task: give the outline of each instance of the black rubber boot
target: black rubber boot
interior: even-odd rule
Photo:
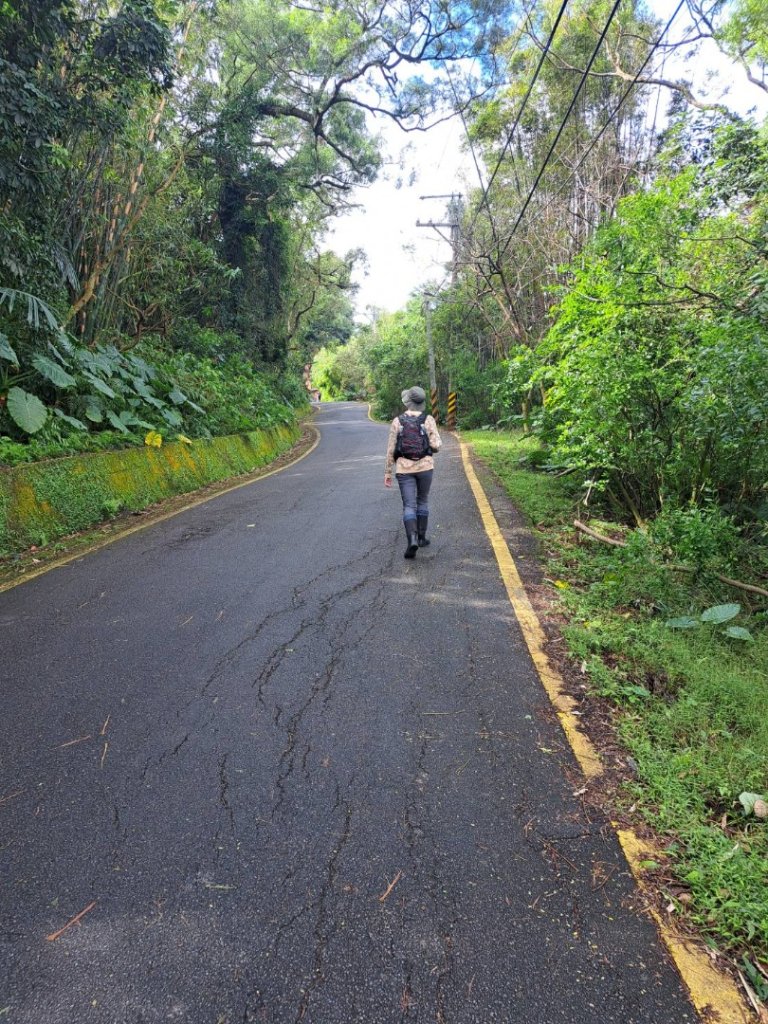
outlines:
[[[404,556],[407,559],[413,559],[418,549],[417,530],[417,524],[415,520],[409,520],[404,523],[407,540],[407,547]]]
[[[419,515],[417,518],[417,524],[418,546],[422,547],[430,545],[430,540],[426,538],[426,534],[428,523],[428,515]]]

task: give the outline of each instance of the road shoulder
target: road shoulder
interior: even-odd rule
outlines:
[[[659,855],[651,832],[619,819],[616,797],[618,788],[627,778],[627,763],[610,722],[608,710],[587,696],[575,666],[565,650],[558,626],[561,616],[553,612],[553,604],[537,554],[537,542],[491,470],[472,453],[471,447],[459,439],[465,470],[512,605],[538,673],[585,778],[582,797],[610,817],[630,869],[640,891],[647,912],[655,922],[660,935],[702,1019],[723,1024],[745,1024],[754,1019],[733,977],[715,961],[712,952],[690,935],[675,929],[664,908],[660,893],[651,885],[645,865]]]

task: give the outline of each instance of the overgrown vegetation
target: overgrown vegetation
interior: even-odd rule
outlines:
[[[258,371],[250,360],[235,354],[215,360],[146,341],[123,352],[114,345],[80,345],[57,325],[53,312],[37,298],[5,290],[7,316],[14,326],[15,348],[5,336],[0,336],[0,380],[3,391],[0,406],[0,462],[12,465],[58,455],[142,442],[149,431],[160,437],[203,437],[252,430],[292,421],[304,398],[301,388],[288,377]],[[16,305],[24,301],[24,320]]]
[[[694,576],[673,571],[668,558],[669,523],[650,534],[633,532],[627,548],[610,547],[585,539],[581,544],[571,524],[581,496],[578,481],[537,468],[549,458],[540,441],[517,432],[475,432],[463,435],[500,478],[541,539],[547,578],[553,582],[553,595],[569,621],[563,631],[570,651],[592,694],[611,700],[617,709],[616,725],[636,765],[636,779],[624,789],[625,810],[634,803],[666,841],[666,852],[677,882],[668,892],[673,907],[695,923],[722,949],[766,961],[768,948],[768,822],[746,812],[738,797],[745,792],[764,794],[768,786],[768,720],[764,712],[768,698],[768,600],[727,587],[715,575],[726,561],[738,572],[739,560],[729,542],[722,549],[701,547],[699,524],[677,524],[678,548],[700,571]],[[739,606],[691,629],[674,628],[675,619],[699,617],[703,610],[727,603]],[[725,614],[751,637],[730,636],[718,621]],[[754,562],[755,551],[740,551],[742,562]]]
[[[0,6],[0,431],[5,439],[0,456],[18,462],[24,445],[32,457],[138,438],[147,430],[209,434],[250,428],[281,420],[284,402],[305,400],[292,383],[317,348],[349,338],[352,328],[350,275],[357,253],[342,258],[322,248],[329,220],[345,210],[352,186],[372,181],[380,165],[378,142],[366,115],[381,114],[411,128],[422,126],[444,91],[411,74],[398,80],[400,66],[459,59],[471,50],[481,26],[469,17],[453,18],[440,3],[388,8],[377,16],[349,2],[316,9],[241,0],[237,4],[135,0],[82,4],[69,0],[6,0]]]

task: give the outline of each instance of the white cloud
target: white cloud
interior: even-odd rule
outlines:
[[[445,221],[447,199],[419,200],[421,195],[463,193],[477,185],[477,177],[470,156],[462,152],[463,127],[459,118],[453,118],[425,132],[405,133],[391,123],[382,132],[388,159],[387,172],[369,188],[356,190],[354,200],[363,207],[340,218],[328,238],[328,244],[339,253],[358,247],[365,249],[369,262],[367,275],[358,274],[356,280],[360,287],[356,306],[362,315],[367,306],[375,306],[392,311],[402,308],[412,291],[430,280],[442,280],[451,259],[451,247],[434,229],[416,226],[417,221]]]

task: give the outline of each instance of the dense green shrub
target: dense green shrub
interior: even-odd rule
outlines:
[[[251,430],[291,422],[295,416],[293,405],[307,397],[286,384],[280,376],[258,371],[249,360],[237,355],[216,359],[196,356],[188,352],[154,350],[153,355],[161,376],[176,381],[176,385],[194,404],[185,409],[184,428],[192,436],[218,435]]]
[[[755,246],[761,245],[766,197],[730,214],[711,213],[695,170],[690,170],[620,202],[615,220],[600,230],[573,271],[573,285],[559,305],[556,322],[538,352],[549,382],[542,431],[554,448],[557,461],[580,469],[603,482],[615,501],[639,518],[650,516],[666,505],[702,505],[714,502],[741,515],[758,502],[768,473],[768,333],[755,282]]]
[[[685,507],[664,509],[654,520],[650,527],[650,535],[654,542],[684,563],[697,568],[712,567],[728,567],[732,562],[739,547],[740,537],[739,532],[732,518],[726,515],[716,506],[699,507],[691,505]]]
[[[362,350],[361,340],[358,335],[346,344],[322,348],[315,354],[312,365],[312,385],[320,391],[323,400],[355,400],[367,397],[367,368]]]
[[[131,445],[143,445],[143,437],[133,434],[125,435],[119,431],[105,430],[94,432],[84,432],[73,430],[56,420],[51,420],[44,428],[25,443],[13,440],[4,436],[0,436],[0,465],[11,466],[69,455],[125,447]]]
[[[402,411],[401,393],[404,388],[419,385],[429,392],[429,374],[425,326],[420,300],[412,299],[405,310],[379,319],[366,349],[370,383],[373,394],[373,413],[382,418],[389,419]]]
[[[530,429],[532,408],[536,399],[536,387],[537,373],[540,369],[540,360],[535,350],[523,345],[516,347],[505,360],[500,361],[501,375],[492,392],[492,404],[496,420],[500,426],[509,426],[521,423],[526,429]]]
[[[504,379],[505,368],[502,362],[491,362],[482,367],[474,353],[460,350],[452,354],[448,365],[450,388],[457,396],[457,413],[458,423],[462,428],[471,429],[496,422],[497,418],[494,396],[497,388]]]

